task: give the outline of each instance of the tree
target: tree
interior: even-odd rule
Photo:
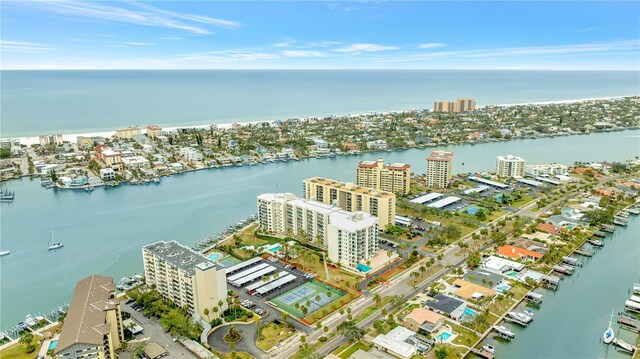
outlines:
[[[204,308],[203,313],[207,318],[207,321],[211,320],[209,318],[209,310],[208,308]]]
[[[375,294],[374,294],[373,298],[376,303],[376,307],[377,306],[379,307],[381,302],[381,298],[379,294],[377,293]]]
[[[33,343],[34,337],[32,333],[33,332],[28,331],[20,337],[19,342],[19,343],[24,345],[26,353],[31,353],[36,349],[36,345]]]
[[[352,342],[356,342],[363,338],[365,334],[365,330],[360,328],[352,321],[344,321],[338,325],[337,329],[338,333],[344,336],[348,341]]]
[[[145,349],[145,344],[143,343],[137,343],[132,347],[130,351],[131,355],[135,358],[139,358],[142,357]]]
[[[441,346],[435,351],[436,358],[439,359],[446,359],[448,355],[448,352],[446,348],[447,347]]]

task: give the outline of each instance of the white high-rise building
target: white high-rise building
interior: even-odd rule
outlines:
[[[499,178],[518,177],[524,176],[525,170],[525,161],[521,157],[510,155],[505,156],[500,156],[496,157],[496,173]]]
[[[450,185],[452,177],[452,166],[453,152],[447,151],[440,150],[436,151],[433,151],[430,156],[426,160],[426,186],[434,188],[446,188]]]
[[[373,257],[378,250],[378,235],[379,229],[377,217],[363,212],[348,212],[337,206],[324,204],[316,201],[299,198],[290,193],[265,193],[257,197],[258,219],[261,229],[284,235],[304,236],[310,242],[318,246],[327,248],[330,260],[345,266],[355,266]]]
[[[222,300],[223,306],[219,313],[227,309],[227,286],[225,269],[210,261],[200,253],[193,250],[174,241],[166,242],[161,241],[144,246],[142,250],[145,276],[147,285],[155,287],[156,291],[179,307],[186,307],[191,314],[196,314],[207,320],[215,319],[211,312],[205,315],[205,308],[209,311]]]

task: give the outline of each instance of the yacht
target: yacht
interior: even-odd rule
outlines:
[[[53,229],[52,231],[49,240],[48,244],[51,244],[48,246],[48,250],[55,250],[60,248],[63,247],[63,243],[61,242],[56,242],[55,243]]]
[[[615,335],[613,330],[612,327],[613,309],[612,308],[611,318],[608,324],[607,328],[603,334],[603,340],[605,344],[609,344],[615,339]]]
[[[634,283],[633,288],[634,293],[639,294],[640,294],[640,283]]]
[[[482,349],[485,350],[485,351],[495,355],[495,347],[494,347],[491,345],[486,344],[486,345],[483,346]]]
[[[0,257],[3,256],[10,254],[10,251],[6,250],[8,251],[0,251]]]

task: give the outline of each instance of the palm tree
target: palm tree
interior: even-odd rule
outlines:
[[[376,307],[377,306],[379,307],[381,302],[381,298],[379,294],[377,293],[375,294],[374,294],[373,298],[376,303]]]
[[[282,321],[284,326],[287,327],[288,325],[287,320],[289,316],[289,314],[285,312],[283,312],[282,315]]]
[[[207,318],[207,321],[210,321],[209,316],[209,310],[208,308],[204,308],[203,313]]]
[[[388,250],[387,253],[387,255],[389,259],[388,258],[388,263],[390,263],[390,260],[393,254],[394,253],[390,250]]]
[[[219,307],[218,306],[214,306],[213,308],[213,312],[215,313],[216,318],[219,318],[218,311],[219,311]]]

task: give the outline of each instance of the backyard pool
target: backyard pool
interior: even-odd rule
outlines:
[[[440,334],[435,336],[436,342],[443,342],[447,340],[451,337],[451,334],[445,331]]]
[[[268,250],[269,252],[274,253],[280,250],[281,248],[281,246],[279,245],[277,246],[276,246]]]
[[[511,287],[507,285],[503,285],[496,288],[496,289],[501,292],[503,292],[508,291]]]
[[[49,343],[48,350],[54,350],[56,348],[58,340],[53,340]]]

